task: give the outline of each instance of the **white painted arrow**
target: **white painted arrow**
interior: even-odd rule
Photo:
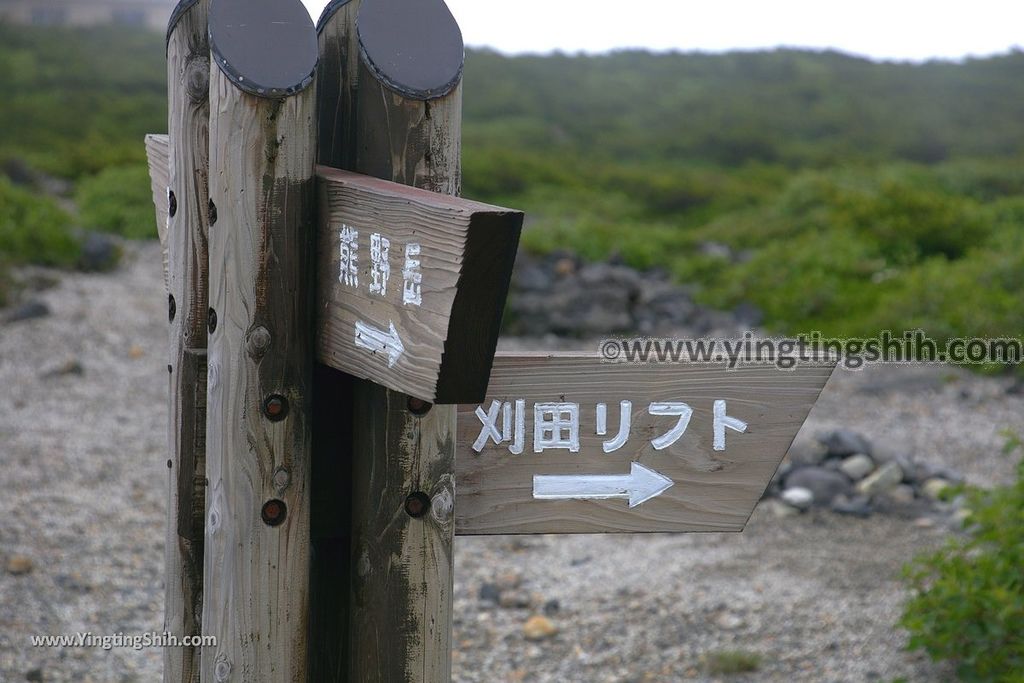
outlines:
[[[636,462],[631,462],[631,472],[627,475],[535,475],[533,479],[533,498],[549,500],[566,499],[608,499],[621,498],[628,499],[630,508],[635,507],[659,495],[675,483],[669,478]]]
[[[388,357],[388,368],[393,367],[404,352],[404,346],[393,323],[389,320],[390,331],[384,331],[358,320],[355,325],[355,344],[359,347],[375,352],[386,352]]]

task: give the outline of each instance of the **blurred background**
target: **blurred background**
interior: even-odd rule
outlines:
[[[609,334],[736,334],[743,330],[857,336],[921,328],[935,338],[1024,335],[1024,7],[1015,2],[845,3],[453,2],[468,45],[464,80],[463,195],[526,210],[527,224],[506,320],[505,348],[575,347]],[[1024,674],[1024,596],[1018,574],[1024,555],[1024,487],[1016,478],[1024,428],[1024,389],[1013,367],[927,367],[849,372],[833,379],[744,535],[729,537],[459,539],[455,665],[458,680],[940,680],[1020,680]],[[7,498],[0,510],[0,680],[149,681],[159,675],[159,652],[31,649],[24,634],[92,630],[98,633],[161,631],[166,375],[165,295],[142,137],[167,128],[164,34],[171,0],[0,0],[0,384],[0,459]],[[794,488],[813,491],[813,505],[785,493]],[[306,2],[315,20],[324,2]]]
[[[817,3],[725,3],[717,9],[635,2],[621,18],[610,3],[515,4],[454,2],[468,45],[465,79],[464,195],[523,208],[530,216],[524,246],[536,253],[565,249],[591,261],[615,258],[640,269],[660,268],[695,287],[698,301],[722,310],[751,303],[771,331],[863,334],[922,327],[937,336],[1014,334],[1024,328],[1024,309],[1016,303],[1024,275],[1024,168],[1019,164],[1024,147],[1024,55],[1005,37],[1024,17],[1011,3],[981,3],[967,15],[953,4],[904,3],[891,12],[882,4],[824,11]],[[140,238],[154,236],[141,135],[167,129],[162,31],[171,3],[166,0],[4,0],[0,5],[0,73],[5,100],[0,115],[3,261],[71,265],[81,258],[74,228]],[[677,51],[626,49],[582,55],[564,49],[604,50],[642,43],[646,31],[653,46]],[[802,38],[810,47],[724,51],[735,32],[735,47],[767,47]],[[542,55],[512,56],[486,47],[489,40],[507,50],[547,50]],[[828,49],[829,38],[860,56]]]

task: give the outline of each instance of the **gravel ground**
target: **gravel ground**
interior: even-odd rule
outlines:
[[[861,520],[823,512],[780,518],[761,506],[743,534],[459,538],[456,545],[455,679],[469,681],[581,681],[714,680],[706,661],[717,653],[733,649],[760,655],[759,670],[727,679],[757,681],[932,681],[952,678],[949,670],[903,650],[905,635],[893,628],[904,594],[898,579],[899,567],[919,550],[937,546],[948,532],[941,527],[919,528],[913,520],[881,515]],[[36,295],[53,309],[49,317],[0,326],[0,479],[7,494],[0,499],[0,681],[158,681],[162,656],[156,649],[32,648],[29,637],[35,634],[135,634],[161,630],[165,486],[166,312],[157,245],[131,246],[125,266],[111,275],[61,275],[59,285]],[[860,430],[881,447],[902,450],[957,469],[977,484],[1009,482],[1014,461],[1000,454],[1003,428],[1022,429],[1024,398],[1006,393],[1006,382],[939,367],[887,367],[834,375],[798,440],[805,443],[819,430],[840,426]],[[542,613],[557,632],[535,642],[524,638],[523,624]],[[502,590],[504,608],[480,597],[493,585]]]

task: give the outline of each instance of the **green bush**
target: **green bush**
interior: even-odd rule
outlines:
[[[0,176],[0,260],[12,264],[30,263],[43,265],[68,266],[74,264],[79,254],[79,242],[71,232],[71,219],[53,200],[35,195],[21,188],[13,186],[5,177]]]
[[[0,308],[9,304],[12,296],[12,286],[10,278],[9,266],[0,259]]]
[[[126,30],[122,27],[79,28],[16,26],[0,22],[0,90],[8,94],[0,111],[0,158],[17,157],[25,160],[34,168],[52,175],[73,179],[98,172],[107,166],[134,163],[144,160],[142,140],[145,133],[166,131],[166,57],[161,34]]]
[[[1023,460],[1018,468],[1018,481],[1013,485],[988,491],[972,490],[968,492],[970,515],[968,539],[953,539],[941,550],[918,558],[903,570],[913,594],[905,607],[900,624],[911,633],[910,649],[924,649],[934,659],[955,661],[961,678],[966,681],[1010,683],[1024,681],[1024,464]]]
[[[84,228],[113,233],[132,239],[155,238],[157,234],[148,169],[144,164],[121,166],[105,169],[96,175],[80,181],[76,195]]]
[[[759,670],[762,658],[759,654],[742,650],[720,650],[707,653],[703,658],[706,672],[713,676],[726,676],[754,672]]]

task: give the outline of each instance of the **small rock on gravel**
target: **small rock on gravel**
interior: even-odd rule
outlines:
[[[766,500],[759,504],[765,506],[773,517],[778,518],[783,518],[792,516],[798,513],[800,511],[792,506],[777,500]]]
[[[949,522],[951,528],[958,530],[963,529],[973,513],[969,508],[961,508],[956,510],[950,515]]]
[[[730,612],[722,612],[716,617],[715,622],[718,627],[724,630],[735,630],[744,626],[745,624],[744,620],[739,616]]]
[[[51,312],[49,307],[45,302],[32,300],[24,303],[16,307],[4,317],[5,322],[9,323],[18,322],[41,318],[48,316]]]
[[[944,479],[938,478],[930,478],[923,483],[921,490],[925,497],[933,501],[937,501],[941,500],[943,492],[950,488],[950,483]]]
[[[850,515],[864,518],[869,517],[872,511],[870,501],[866,496],[853,496],[841,495],[832,501],[831,508],[835,513]]]
[[[798,487],[809,490],[813,496],[814,503],[821,505],[828,505],[836,496],[850,492],[850,483],[847,477],[842,473],[822,467],[811,466],[795,469],[787,477],[785,481],[786,488]]]
[[[894,461],[890,461],[883,465],[873,473],[858,483],[857,488],[858,492],[864,495],[871,496],[879,494],[889,490],[900,484],[903,478],[903,471],[899,464]]]
[[[531,596],[526,592],[517,590],[502,591],[498,603],[500,607],[507,609],[521,609],[530,607],[532,604]]]
[[[518,588],[522,582],[522,575],[517,572],[506,572],[497,576],[496,584],[501,591]]]
[[[854,431],[846,429],[837,429],[819,436],[818,440],[826,449],[829,457],[846,457],[860,453],[870,455],[872,451],[871,443],[866,437]]]
[[[806,488],[797,486],[788,488],[784,490],[781,497],[783,501],[794,508],[801,510],[806,510],[814,503],[815,499],[814,493],[810,490]]]
[[[534,615],[527,620],[523,627],[523,634],[526,639],[532,641],[541,641],[553,637],[558,633],[558,629],[551,620],[544,616],[540,615]]]
[[[79,376],[84,375],[85,369],[79,360],[75,358],[67,358],[45,369],[41,373],[41,377],[46,379],[70,375],[75,375]]]
[[[30,573],[34,568],[34,564],[31,558],[23,555],[13,555],[8,560],[6,567],[8,573],[14,575],[22,575]]]
[[[489,582],[481,584],[478,594],[479,600],[499,604],[501,597],[501,589],[494,583]]]
[[[87,272],[106,271],[113,269],[121,258],[121,249],[112,237],[101,233],[89,232],[84,237],[78,264],[80,269]]]
[[[912,504],[915,499],[915,493],[912,486],[905,484],[900,484],[887,492],[888,499],[894,503],[902,505]]]
[[[867,455],[862,453],[850,456],[844,459],[839,467],[840,471],[852,480],[859,480],[864,478],[874,470],[874,461]]]

